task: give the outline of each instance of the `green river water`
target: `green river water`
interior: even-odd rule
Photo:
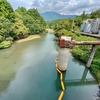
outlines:
[[[56,71],[55,69],[55,65],[54,61],[58,52],[58,48],[55,42],[53,41],[54,35],[48,33],[48,34],[45,35],[40,39],[33,40],[21,43],[14,43],[10,48],[2,50],[0,50],[0,100],[57,100],[61,91],[61,88],[59,79],[59,75]],[[66,88],[63,100],[100,100],[100,98],[96,96],[99,90],[98,84],[87,68],[85,68],[85,65],[81,62],[72,57],[72,56],[69,52],[68,67],[67,71],[63,73],[64,77],[64,79],[63,80]]]

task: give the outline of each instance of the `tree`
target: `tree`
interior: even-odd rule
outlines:
[[[83,21],[86,17],[85,11],[83,11],[83,15],[82,13],[81,17]]]
[[[34,34],[35,33],[35,29],[34,24],[36,24],[34,19],[29,15],[24,15],[23,18],[23,22],[26,27],[29,28],[28,34],[31,35],[29,34]]]
[[[81,16],[77,16],[74,21],[76,26],[80,27],[83,21]]]
[[[19,8],[15,11],[17,12],[24,18],[22,19],[25,26],[29,29],[28,34],[38,34],[44,32],[46,27],[46,23],[42,17],[40,15],[37,10],[38,9],[29,9],[28,11],[23,7],[17,7]]]
[[[100,18],[100,9],[99,9],[95,11],[90,14],[90,17],[93,18]]]
[[[12,32],[13,28],[12,29],[12,24],[9,20],[4,17],[0,17],[0,35],[5,39],[10,36],[10,32]]]
[[[19,13],[19,14],[24,16],[25,15],[27,11],[26,8],[22,7],[17,7],[19,8],[14,11]]]
[[[8,19],[12,22],[14,22],[14,13],[13,9],[10,4],[11,3],[9,3],[5,0],[0,0],[0,16],[2,16]]]
[[[34,20],[34,22],[35,28],[39,27],[37,31],[37,29],[35,29],[35,33],[41,32],[40,33],[44,31],[45,31],[46,26],[46,22],[44,20],[40,15],[37,10],[38,9],[29,9],[27,12],[27,14],[31,16]]]
[[[16,12],[15,13],[15,20],[14,27],[14,31],[16,34],[16,39],[24,38],[28,36],[28,28],[25,27],[23,23],[22,16],[20,15]]]

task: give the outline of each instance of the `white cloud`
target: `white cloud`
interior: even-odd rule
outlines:
[[[17,10],[18,6],[22,6],[26,8],[30,8],[31,4],[32,4],[32,0],[7,0],[12,6],[15,10],[16,8]]]
[[[88,12],[86,13],[90,13],[90,12],[95,10],[99,8],[100,4],[100,1],[98,0],[7,0],[10,2],[14,9],[15,9],[19,6],[23,6],[27,8],[37,8],[40,13],[43,12],[49,11],[53,11],[64,14],[79,14],[83,12],[84,11]]]

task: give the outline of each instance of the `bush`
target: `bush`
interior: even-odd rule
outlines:
[[[96,74],[98,79],[100,80],[100,73],[99,70]]]
[[[91,66],[91,69],[95,72],[99,70],[100,70],[100,63],[99,59],[94,59]]]
[[[82,34],[78,32],[76,33],[75,33],[78,37]]]
[[[4,41],[0,43],[0,49],[2,49],[7,48],[11,46],[11,41]]]
[[[13,41],[13,38],[12,37],[8,37],[7,36],[6,41]]]
[[[0,42],[4,41],[3,40],[3,36],[0,35]]]
[[[74,30],[80,30],[80,27],[76,26],[74,26]]]

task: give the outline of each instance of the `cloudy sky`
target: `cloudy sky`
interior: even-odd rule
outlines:
[[[28,9],[31,8],[37,8],[40,13],[42,13],[48,11],[52,11],[57,12],[61,14],[82,14],[84,10],[86,13],[90,13],[95,10],[100,8],[100,0],[7,0],[9,3],[10,1],[10,3],[14,9],[17,9],[18,6],[22,6]]]

